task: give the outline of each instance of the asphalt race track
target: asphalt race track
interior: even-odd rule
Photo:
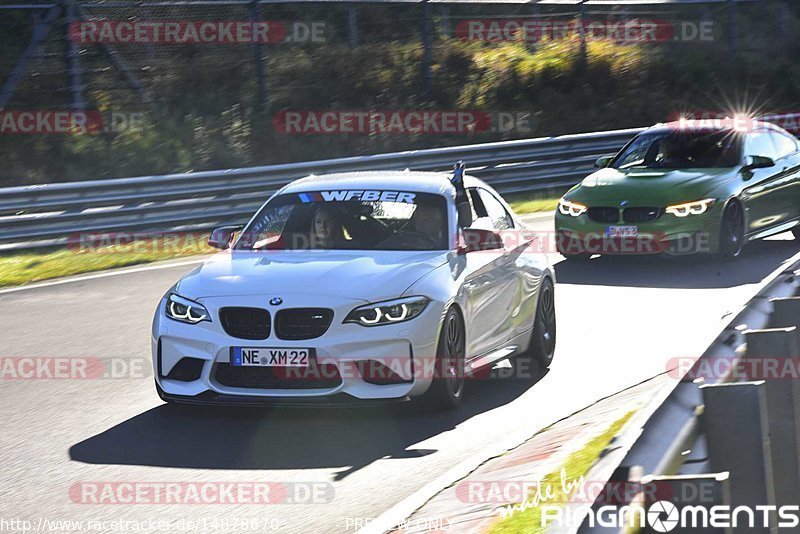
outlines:
[[[724,316],[746,302],[763,279],[800,248],[789,236],[749,245],[742,259],[728,264],[709,259],[599,258],[586,262],[557,262],[558,347],[552,369],[535,383],[494,379],[469,382],[465,406],[451,413],[425,414],[408,405],[368,408],[185,409],[165,406],[156,395],[149,365],[150,318],[160,297],[190,266],[151,269],[0,294],[2,321],[0,356],[92,356],[146,363],[144,377],[89,380],[3,380],[0,387],[2,473],[0,477],[0,517],[32,520],[71,521],[108,519],[169,522],[174,530],[179,520],[240,522],[251,519],[263,521],[256,530],[268,533],[267,524],[283,532],[312,533],[355,532],[358,518],[374,518],[458,462],[515,432],[533,432],[607,395],[663,372],[670,358],[699,355],[719,331]],[[330,502],[313,504],[117,505],[76,504],[70,499],[69,488],[79,481],[110,482],[242,481],[319,483],[336,494]],[[537,229],[551,231],[551,221],[538,219]],[[60,531],[81,531],[79,524]],[[242,527],[226,531],[248,532]]]

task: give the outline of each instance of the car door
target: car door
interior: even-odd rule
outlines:
[[[747,226],[747,234],[756,234],[776,224],[781,217],[785,217],[785,202],[780,197],[779,179],[783,172],[778,164],[772,167],[752,169],[743,172],[742,177],[745,182],[745,187],[742,198],[745,207]],[[748,156],[761,156],[768,157],[774,160],[778,158],[778,152],[768,130],[760,129],[748,133],[745,139],[744,148],[745,161]]]
[[[472,252],[466,255],[467,265],[464,287],[467,299],[470,334],[470,345],[468,349],[468,361],[502,348],[513,336],[513,328],[510,320],[515,304],[519,299],[519,281],[511,254],[506,248],[495,250]],[[498,201],[483,189],[469,188],[468,193],[474,210],[473,221],[469,228],[499,231],[513,229],[513,220]]]

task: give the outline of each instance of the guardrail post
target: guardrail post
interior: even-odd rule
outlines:
[[[797,327],[793,327],[745,331],[747,368],[762,376],[752,377],[765,380],[764,390],[767,407],[766,418],[770,456],[772,460],[771,471],[767,476],[773,480],[776,506],[800,504],[800,454],[798,450],[798,432],[800,428],[800,376],[794,376],[798,359]]]
[[[714,472],[730,472],[730,507],[774,504],[774,494],[769,476],[772,470],[767,423],[767,405],[765,401],[764,381],[701,385],[700,389],[704,400],[704,420],[710,465]],[[752,528],[739,526],[731,531],[736,533],[757,532],[765,534],[770,530],[766,528]]]
[[[654,476],[650,475],[642,477],[640,481],[640,486],[644,496],[644,503],[646,508],[658,501],[667,501],[675,505],[679,511],[685,506],[701,507],[708,511],[714,506],[725,505],[730,501],[729,472],[722,473],[668,476]],[[679,523],[674,531],[689,534],[719,532],[732,532],[731,529],[726,529],[710,527],[699,527],[693,528]],[[663,530],[656,530],[648,523],[644,532],[649,533],[662,532]]]
[[[800,325],[800,297],[778,297],[770,299],[774,310],[770,321],[770,325],[776,328],[794,326]]]

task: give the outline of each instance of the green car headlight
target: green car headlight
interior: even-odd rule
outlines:
[[[587,206],[577,203],[569,201],[562,197],[559,201],[558,206],[559,212],[564,215],[568,215],[573,217],[577,217],[584,213],[588,210]]]
[[[388,301],[384,301],[371,304],[354,309],[345,318],[344,323],[355,323],[364,326],[377,326],[402,322],[412,319],[420,314],[426,307],[430,301],[427,297],[421,296],[416,296]]]
[[[716,199],[705,199],[702,200],[690,202],[669,206],[665,209],[666,213],[669,213],[681,218],[690,216],[691,215],[699,215],[705,213],[715,203]]]

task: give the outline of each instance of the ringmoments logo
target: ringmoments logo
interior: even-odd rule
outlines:
[[[667,501],[658,501],[650,506],[647,513],[647,522],[655,532],[670,532],[679,524],[679,513],[677,507],[673,504]]]
[[[602,506],[594,509],[589,505],[565,507],[551,505],[542,507],[541,526],[573,527],[586,523],[589,527],[628,528],[642,528],[649,527],[652,531],[661,533],[674,532],[681,532],[686,529],[709,528],[755,528],[775,526],[779,528],[795,528],[800,526],[800,505],[779,506],[767,505],[748,506],[708,505],[687,505],[679,506],[669,501],[660,500],[653,503],[645,508],[639,505],[617,507],[613,506]]]

